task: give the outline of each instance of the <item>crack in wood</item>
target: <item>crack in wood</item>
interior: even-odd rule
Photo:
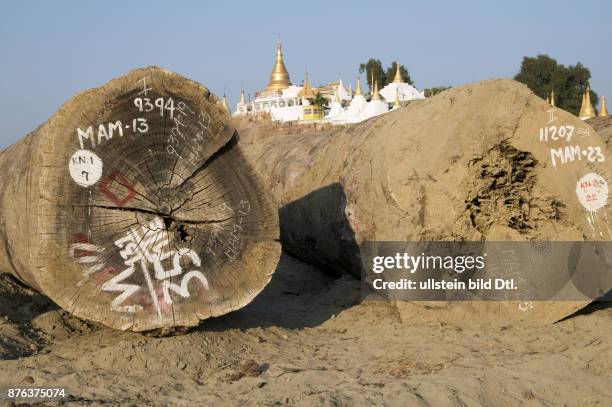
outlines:
[[[158,211],[140,208],[128,207],[118,207],[102,205],[94,204],[96,205],[74,205],[74,207],[89,207],[129,212],[138,213],[142,213],[161,217],[164,221],[168,219],[172,222],[179,224],[181,223],[188,224],[207,224],[222,223],[232,219],[236,218],[236,216],[231,216],[226,218],[220,219],[197,220],[177,218],[172,215],[172,211],[169,213],[165,213],[161,211]]]

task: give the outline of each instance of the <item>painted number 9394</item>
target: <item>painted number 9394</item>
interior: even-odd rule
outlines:
[[[134,98],[134,105],[138,108],[140,112],[150,112],[157,108],[159,110],[160,116],[164,116],[164,112],[167,112],[172,119],[174,117],[174,113],[175,107],[173,98],[167,98],[165,99],[162,97],[154,99],[146,98]]]

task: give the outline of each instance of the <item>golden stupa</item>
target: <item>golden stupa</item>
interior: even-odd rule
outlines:
[[[360,79],[361,78],[357,77],[356,88],[354,95],[362,95],[361,85],[360,83]]]
[[[550,94],[550,98],[549,102],[552,107],[556,107],[555,96],[554,89],[552,89]]]
[[[222,102],[222,107],[228,112],[230,112],[227,101],[226,95],[224,94]]]
[[[393,81],[393,83],[404,83],[404,80],[401,74],[399,62],[396,62],[396,72]]]
[[[305,72],[302,89],[300,90],[298,94],[300,97],[307,98],[307,99],[315,97],[315,92],[311,85],[309,81],[308,72]]]
[[[378,88],[378,82],[373,80],[373,90],[371,100],[381,100],[381,99]]]
[[[580,110],[578,116],[580,118],[582,118],[584,114],[584,112],[586,101],[586,94],[584,93],[583,92],[582,99]]]
[[[599,117],[607,117],[608,115],[608,113],[606,103],[606,97],[604,96],[602,96],[601,109],[599,113]]]
[[[291,86],[291,83],[288,72],[283,61],[282,46],[280,42],[277,42],[276,59],[270,78],[270,81],[267,87],[267,91],[279,91]]]
[[[584,119],[588,119],[596,117],[595,116],[595,111],[592,105],[590,97],[590,90],[588,86],[587,86],[584,94],[583,97],[582,105],[580,109],[579,117],[584,120]]]

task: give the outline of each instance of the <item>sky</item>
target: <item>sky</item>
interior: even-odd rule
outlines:
[[[294,84],[300,84],[306,69],[313,85],[325,84],[342,78],[345,83],[354,83],[359,65],[372,57],[380,59],[385,67],[395,60],[406,66],[418,89],[436,86],[456,86],[486,79],[511,77],[518,72],[523,57],[546,53],[565,65],[581,62],[592,71],[591,87],[600,94],[612,96],[612,54],[608,45],[612,37],[612,25],[607,21],[612,14],[612,2],[600,1],[432,1],[343,2],[310,0],[306,2],[240,1],[223,2],[191,1],[21,1],[4,1],[0,20],[0,149],[12,144],[43,123],[75,93],[100,85],[137,67],[158,65],[200,82],[219,95],[227,94],[231,108],[237,102],[242,88],[249,93],[265,88],[273,65],[277,38],[281,39],[287,68]]]

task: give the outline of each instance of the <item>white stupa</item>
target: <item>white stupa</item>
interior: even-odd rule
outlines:
[[[236,109],[233,114],[235,116],[245,115],[247,112],[247,104],[245,100],[244,89],[241,92],[241,94],[240,99],[236,106]]]
[[[424,92],[420,92],[413,86],[405,82],[400,71],[400,64],[396,61],[396,71],[394,80],[383,88],[380,93],[387,101],[394,100],[397,92],[399,95],[399,101],[407,101],[425,98]]]
[[[381,99],[378,89],[378,83],[379,82],[375,81],[371,99],[361,113],[358,121],[363,121],[368,119],[379,115],[388,112],[389,108],[387,103]]]
[[[361,86],[359,77],[357,78],[356,89],[353,97],[350,104],[343,114],[339,119],[340,120],[346,123],[356,123],[360,121],[360,116],[362,112],[365,108],[367,104],[366,100],[362,93]]]
[[[352,97],[352,92],[351,90],[347,91],[343,84],[342,79],[339,79],[339,84],[336,90],[338,94],[338,97],[341,102],[344,101],[350,101]]]
[[[344,112],[344,110],[341,103],[339,93],[340,93],[341,83],[336,90],[334,100],[331,105],[330,110],[326,118],[329,119],[333,120],[339,118]]]

